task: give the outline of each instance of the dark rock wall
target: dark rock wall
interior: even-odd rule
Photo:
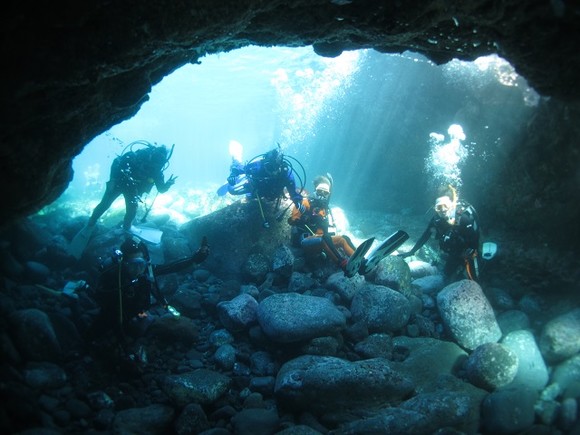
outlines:
[[[84,2],[52,2],[45,5],[27,1],[11,2],[4,6],[1,53],[4,64],[1,92],[2,99],[0,140],[2,144],[0,171],[2,184],[11,188],[5,190],[0,225],[34,212],[58,197],[72,177],[71,161],[92,138],[136,113],[154,85],[177,68],[210,53],[224,52],[251,44],[259,45],[312,46],[319,55],[336,56],[346,49],[373,48],[381,52],[416,51],[441,64],[455,58],[470,60],[482,55],[496,53],[510,61],[538,92],[555,100],[530,127],[529,141],[520,146],[533,149],[530,153],[513,152],[513,166],[506,171],[505,184],[497,189],[498,200],[503,206],[497,213],[509,221],[518,213],[562,204],[570,221],[578,218],[578,210],[560,198],[576,191],[578,177],[572,164],[579,159],[573,145],[578,132],[570,126],[578,117],[580,90],[576,84],[580,66],[578,8],[567,2],[532,0],[525,2],[484,0],[465,2],[427,1],[324,0],[264,1],[259,0],[162,2],[89,0]],[[534,142],[543,135],[544,122],[551,122],[555,131],[565,131],[565,138],[548,137],[537,147]]]
[[[553,248],[576,248],[580,239],[580,227],[577,223],[580,212],[579,192],[580,184],[580,147],[578,146],[580,110],[580,104],[564,104],[554,101],[549,101],[540,105],[532,120],[528,124],[521,142],[517,148],[511,151],[505,168],[498,183],[488,186],[486,203],[492,207],[487,212],[502,223],[507,230],[533,234],[533,238],[537,244],[549,246]]]

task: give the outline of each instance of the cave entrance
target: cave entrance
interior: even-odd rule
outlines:
[[[89,215],[103,193],[111,162],[131,141],[142,140],[176,147],[167,173],[180,177],[174,187],[162,198],[156,199],[156,206],[172,207],[174,218],[186,220],[212,211],[227,204],[230,198],[216,198],[215,191],[226,179],[231,161],[228,143],[234,139],[243,145],[245,159],[249,159],[280,144],[286,152],[299,160],[307,172],[306,188],[317,173],[331,172],[339,186],[333,200],[346,208],[361,207],[378,211],[423,213],[431,199],[429,189],[451,173],[466,190],[477,192],[483,182],[489,183],[513,147],[518,143],[519,129],[533,113],[539,97],[505,60],[492,56],[469,62],[452,61],[440,67],[414,53],[388,55],[369,50],[346,52],[336,58],[322,58],[309,48],[271,48],[248,47],[203,58],[200,64],[184,66],[155,86],[137,114],[94,139],[74,161],[75,178],[57,203],[74,204],[72,215]],[[443,149],[455,139],[449,130],[459,125],[463,133],[459,149]],[[114,207],[124,208],[120,198]]]

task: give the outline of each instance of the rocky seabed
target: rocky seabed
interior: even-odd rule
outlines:
[[[134,341],[134,360],[122,359],[111,336],[87,343],[82,334],[97,310],[85,285],[71,289],[70,269],[47,266],[36,260],[18,261],[5,244],[2,249],[3,287],[0,297],[1,320],[0,349],[2,353],[0,424],[3,433],[38,434],[254,434],[579,434],[578,401],[580,394],[580,308],[571,306],[544,322],[536,319],[542,308],[542,298],[514,298],[508,291],[462,280],[445,286],[436,268],[424,262],[388,257],[371,274],[348,279],[327,264],[315,273],[305,267],[299,253],[286,246],[279,249],[270,264],[245,264],[246,269],[266,268],[267,278],[259,284],[224,280],[202,267],[158,279],[171,304],[182,314],[177,317],[155,307],[142,327],[143,335]]]

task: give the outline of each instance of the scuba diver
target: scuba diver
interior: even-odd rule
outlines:
[[[329,174],[325,176],[317,176],[313,182],[315,190],[313,194],[303,198],[299,206],[294,205],[291,215],[288,219],[288,223],[292,226],[291,233],[292,246],[302,247],[309,256],[318,255],[329,256],[340,268],[345,269],[349,258],[355,252],[356,248],[348,236],[336,236],[334,229],[334,224],[329,206],[329,202],[331,194],[332,178]]]
[[[86,225],[77,233],[68,246],[68,253],[77,259],[80,259],[96,227],[97,221],[110,207],[115,200],[122,194],[125,200],[125,214],[123,224],[123,230],[128,233],[131,231],[141,197],[145,193],[149,193],[155,184],[158,193],[165,193],[175,182],[176,178],[172,175],[165,182],[163,172],[167,167],[174,148],[174,144],[169,151],[164,145],[156,146],[144,141],[135,141],[126,146],[122,154],[113,160],[110,172],[110,178],[107,183],[105,192],[100,202],[95,208]],[[152,202],[141,221],[144,221],[153,204]],[[134,145],[140,145],[145,147],[133,152]]]
[[[294,169],[289,159],[293,159],[301,166],[294,158],[284,156],[278,143],[278,147],[271,150],[264,154],[255,157],[244,165],[234,156],[230,169],[230,173],[227,179],[227,184],[218,190],[218,195],[222,196],[226,191],[232,195],[244,195],[248,198],[256,198],[259,204],[265,227],[269,226],[264,216],[261,202],[262,198],[268,201],[277,201],[276,208],[278,208],[281,199],[286,197],[285,190],[296,207],[302,207],[302,194],[304,178],[299,176]],[[303,184],[297,190],[296,177]]]
[[[365,256],[373,244],[375,238],[371,237],[356,247],[347,235],[336,235],[334,222],[329,204],[333,179],[329,174],[323,176],[317,176],[313,182],[315,190],[313,194],[302,199],[301,208],[295,205],[287,222],[292,226],[291,233],[291,241],[293,246],[303,248],[309,257],[322,254],[323,257],[328,257],[343,270],[347,277],[351,277],[358,273],[362,275],[369,273],[379,262],[403,243],[409,237],[404,231],[398,231],[392,235],[371,252],[367,259]]]
[[[193,255],[171,263],[160,265],[152,265],[147,246],[142,240],[135,236],[126,239],[112,257],[106,260],[101,266],[101,273],[93,297],[100,309],[96,318],[89,329],[88,336],[90,340],[106,337],[106,333],[112,330],[115,335],[123,353],[128,356],[128,337],[137,338],[150,322],[148,311],[152,306],[152,298],[174,316],[180,316],[176,309],[170,306],[160,291],[156,278],[160,275],[176,272],[192,265],[201,263],[208,257],[210,250],[205,236],[200,247]]]
[[[445,279],[449,282],[463,274],[469,279],[477,281],[479,273],[478,255],[480,232],[478,216],[473,206],[463,200],[459,200],[456,189],[450,185],[441,189],[435,203],[435,213],[424,232],[411,250],[406,253],[402,253],[398,255],[404,258],[414,255],[429,239],[434,231],[440,247],[447,258],[445,264],[443,272]]]
[[[172,175],[165,182],[163,173],[167,166],[172,154],[174,146],[169,150],[164,146],[155,146],[145,141],[136,141],[128,145],[125,149],[130,151],[124,152],[113,161],[110,172],[110,178],[107,183],[105,192],[101,201],[95,208],[88,222],[88,227],[94,227],[98,220],[121,194],[124,196],[126,210],[123,223],[123,229],[129,231],[137,213],[138,205],[143,194],[149,193],[154,185],[159,193],[165,193],[174,183],[177,178]],[[144,145],[145,147],[133,152],[134,145]]]

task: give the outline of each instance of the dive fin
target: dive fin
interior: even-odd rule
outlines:
[[[219,187],[216,193],[217,193],[218,196],[225,196],[228,192],[229,185],[230,184],[226,183],[225,184]]]
[[[344,271],[345,275],[350,278],[354,276],[358,272],[361,267],[365,255],[372,245],[375,239],[373,236],[359,245],[358,247],[348,261]]]
[[[162,231],[154,228],[142,226],[135,226],[131,225],[130,232],[134,235],[148,242],[155,244],[160,244],[163,233]]]
[[[75,236],[72,240],[68,247],[68,253],[77,259],[80,259],[96,227],[95,225],[91,226],[86,225]]]
[[[401,230],[399,230],[387,238],[387,239],[371,252],[365,262],[360,265],[359,273],[363,275],[368,273],[376,267],[380,261],[389,255],[404,243],[409,237],[407,233]]]

